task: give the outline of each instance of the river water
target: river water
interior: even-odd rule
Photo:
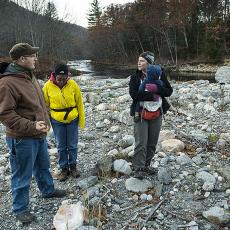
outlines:
[[[77,60],[75,61],[69,61],[68,64],[70,67],[78,70],[82,72],[81,78],[90,78],[105,79],[112,78],[119,79],[126,78],[132,74],[137,70],[124,65],[117,65],[101,64],[95,63],[90,60]],[[215,82],[214,75],[215,74],[207,73],[193,73],[183,72],[179,73],[173,72],[169,72],[171,73],[167,73],[171,81],[172,80],[180,81],[199,80],[208,80],[211,82]]]

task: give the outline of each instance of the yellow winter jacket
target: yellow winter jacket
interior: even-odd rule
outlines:
[[[49,108],[51,117],[56,120],[63,123],[69,123],[78,117],[79,119],[79,127],[84,129],[85,123],[84,106],[81,93],[80,88],[76,82],[74,80],[70,79],[71,80],[68,80],[65,86],[61,89],[50,80],[47,81],[44,86],[43,89],[44,96],[46,104]],[[66,112],[64,111],[53,111],[55,110],[59,110],[67,108],[71,108],[69,107],[74,107],[69,113],[66,119],[64,119]]]

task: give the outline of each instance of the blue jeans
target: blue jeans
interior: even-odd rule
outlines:
[[[61,169],[66,169],[72,166],[76,166],[77,156],[78,133],[78,118],[67,124],[59,122],[53,119],[51,119],[51,123],[54,133],[58,151],[59,157],[59,165]]]
[[[37,139],[39,138],[28,138],[18,139],[14,138],[6,137],[6,141],[9,149],[10,149],[10,160],[12,176],[11,181],[11,185],[13,200],[13,204],[12,211],[16,214],[21,213],[27,210],[29,205],[29,192],[32,175],[35,177],[38,187],[41,192],[43,196],[45,196],[54,192],[54,188],[53,179],[49,170],[50,166],[49,157],[47,149],[47,143],[45,138]]]

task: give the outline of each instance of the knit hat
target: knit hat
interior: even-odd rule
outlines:
[[[140,54],[140,57],[144,58],[149,64],[154,64],[155,58],[154,59],[154,54],[152,52],[148,51],[145,51],[147,52],[142,52],[144,53]]]
[[[66,64],[59,64],[55,66],[55,70],[54,71],[56,76],[59,75],[68,75],[69,72],[68,67]]]
[[[37,53],[39,49],[39,47],[33,47],[27,43],[18,43],[14,45],[9,52],[10,57],[14,60],[18,60],[21,56],[30,55]]]

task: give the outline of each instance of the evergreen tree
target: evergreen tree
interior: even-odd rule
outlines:
[[[54,3],[52,2],[48,2],[47,4],[47,8],[45,10],[45,16],[46,16],[51,19],[56,20],[58,19],[58,15],[56,7]]]
[[[101,24],[101,19],[102,11],[100,6],[99,5],[99,1],[97,0],[93,0],[91,4],[91,8],[88,15],[89,16],[88,19],[88,26],[92,28],[93,27],[99,27]]]

